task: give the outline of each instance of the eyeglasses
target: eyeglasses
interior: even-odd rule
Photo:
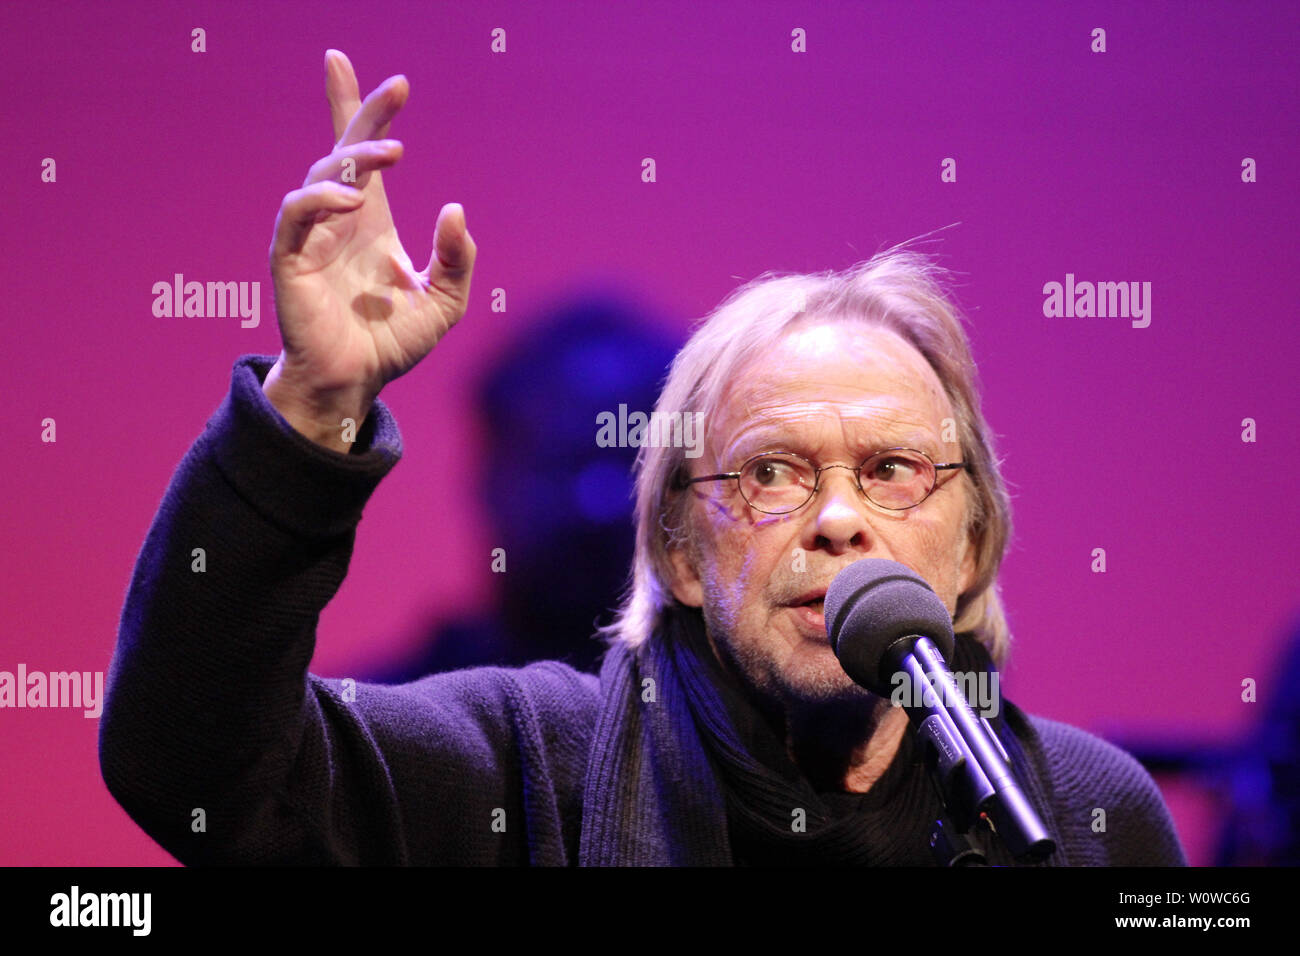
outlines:
[[[680,480],[678,488],[701,482],[736,479],[742,496],[755,510],[770,514],[786,514],[802,508],[819,490],[821,472],[833,468],[843,468],[853,471],[858,488],[870,502],[886,510],[901,511],[918,506],[936,490],[938,471],[969,468],[966,462],[936,463],[923,452],[905,448],[889,448],[873,454],[855,469],[847,465],[833,464],[817,468],[801,456],[787,452],[766,452],[750,458],[736,471]]]

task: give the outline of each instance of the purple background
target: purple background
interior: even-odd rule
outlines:
[[[1287,626],[1300,606],[1297,407],[1297,13],[1293,4],[1156,5],[826,4],[341,4],[315,9],[263,3],[4,5],[0,41],[7,73],[4,225],[6,400],[0,670],[107,670],[131,567],[172,470],[224,394],[237,355],[279,351],[266,254],[279,201],[333,145],[323,87],[323,51],[333,45],[350,55],[365,94],[391,73],[406,73],[413,92],[393,128],[407,155],[385,179],[399,232],[417,265],[426,261],[439,205],[460,200],[480,250],[469,314],[426,363],[384,393],[404,432],[406,455],[367,507],[348,581],[322,618],[313,670],[340,677],[408,652],[426,620],[493,601],[489,535],[475,499],[446,511],[425,493],[448,448],[472,465],[483,444],[472,423],[469,385],[560,293],[598,277],[611,278],[664,315],[675,338],[737,285],[767,270],[841,269],[889,245],[957,222],[932,246],[955,271],[1014,499],[1016,530],[1002,580],[1016,639],[1005,687],[1022,708],[1089,728],[1223,741],[1251,728],[1263,701],[1283,690],[1269,679]],[[112,801],[98,774],[95,722],[75,710],[0,710],[0,863],[139,864],[171,862]],[[237,319],[155,319],[151,286],[179,272],[196,281],[261,281],[261,327],[243,330]],[[1044,318],[1042,286],[1070,272],[1080,279],[1152,282],[1151,327],[1117,319]],[[1206,860],[1213,802],[1205,792],[1161,779],[1193,863]],[[1258,680],[1260,705],[1240,701],[1242,678]],[[1090,53],[1090,30],[1105,27],[1109,52]],[[508,53],[489,52],[492,28],[507,29]],[[1108,573],[1090,572],[1092,548],[1107,549]],[[507,289],[508,312],[490,312],[490,290]],[[957,158],[957,183],[940,182],[942,158]],[[790,52],[792,28],[806,28],[808,53]],[[1259,182],[1241,182],[1242,157],[1258,161]],[[656,159],[658,182],[640,182],[641,158]],[[207,30],[207,53],[189,52],[194,26]],[[57,159],[57,183],[40,182],[42,158]],[[1241,442],[1242,418],[1258,421],[1258,443]],[[57,419],[57,444],[39,440],[44,417]]]

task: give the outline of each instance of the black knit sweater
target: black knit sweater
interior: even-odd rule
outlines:
[[[598,679],[556,662],[438,674],[404,686],[354,685],[308,674],[318,617],[345,577],[363,505],[401,455],[400,435],[388,409],[376,401],[351,454],[332,453],[299,435],[273,409],[259,387],[274,359],[247,355],[235,364],[231,391],[180,464],[140,552],[123,612],[100,729],[100,766],[109,791],[148,834],[184,863],[517,864],[757,862],[760,848],[738,841],[732,854],[721,800],[696,802],[704,809],[655,813],[656,799],[669,808],[673,782],[650,775],[634,750],[610,757],[635,663],[630,655],[611,656]],[[1184,865],[1185,858],[1164,803],[1148,774],[1128,754],[1074,727],[1027,715],[1004,701],[1004,732],[1040,772],[1041,809],[1058,842],[1055,865]],[[887,772],[865,797],[823,795],[835,814],[856,813],[877,840],[876,863],[930,865],[922,835],[931,821],[929,782],[905,745]],[[676,788],[705,794],[712,782]],[[196,571],[196,549],[203,549],[204,570]]]

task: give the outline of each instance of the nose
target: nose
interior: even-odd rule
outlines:
[[[813,549],[821,549],[837,555],[856,550],[869,551],[873,544],[873,533],[868,520],[869,504],[858,486],[855,469],[846,465],[830,465],[822,470],[819,486],[812,503],[813,516],[810,525],[811,544]]]

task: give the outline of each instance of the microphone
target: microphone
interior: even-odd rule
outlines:
[[[982,822],[1001,838],[1017,861],[1038,862],[1054,852],[1055,844],[1014,776],[1008,755],[986,718],[976,715],[957,686],[947,662],[956,647],[950,614],[928,583],[908,567],[885,559],[862,559],[842,569],[831,582],[825,597],[825,621],[831,646],[848,676],[876,695],[890,699],[901,684],[907,689],[902,702],[915,729],[928,765],[959,834]],[[934,841],[947,836],[941,822]]]

